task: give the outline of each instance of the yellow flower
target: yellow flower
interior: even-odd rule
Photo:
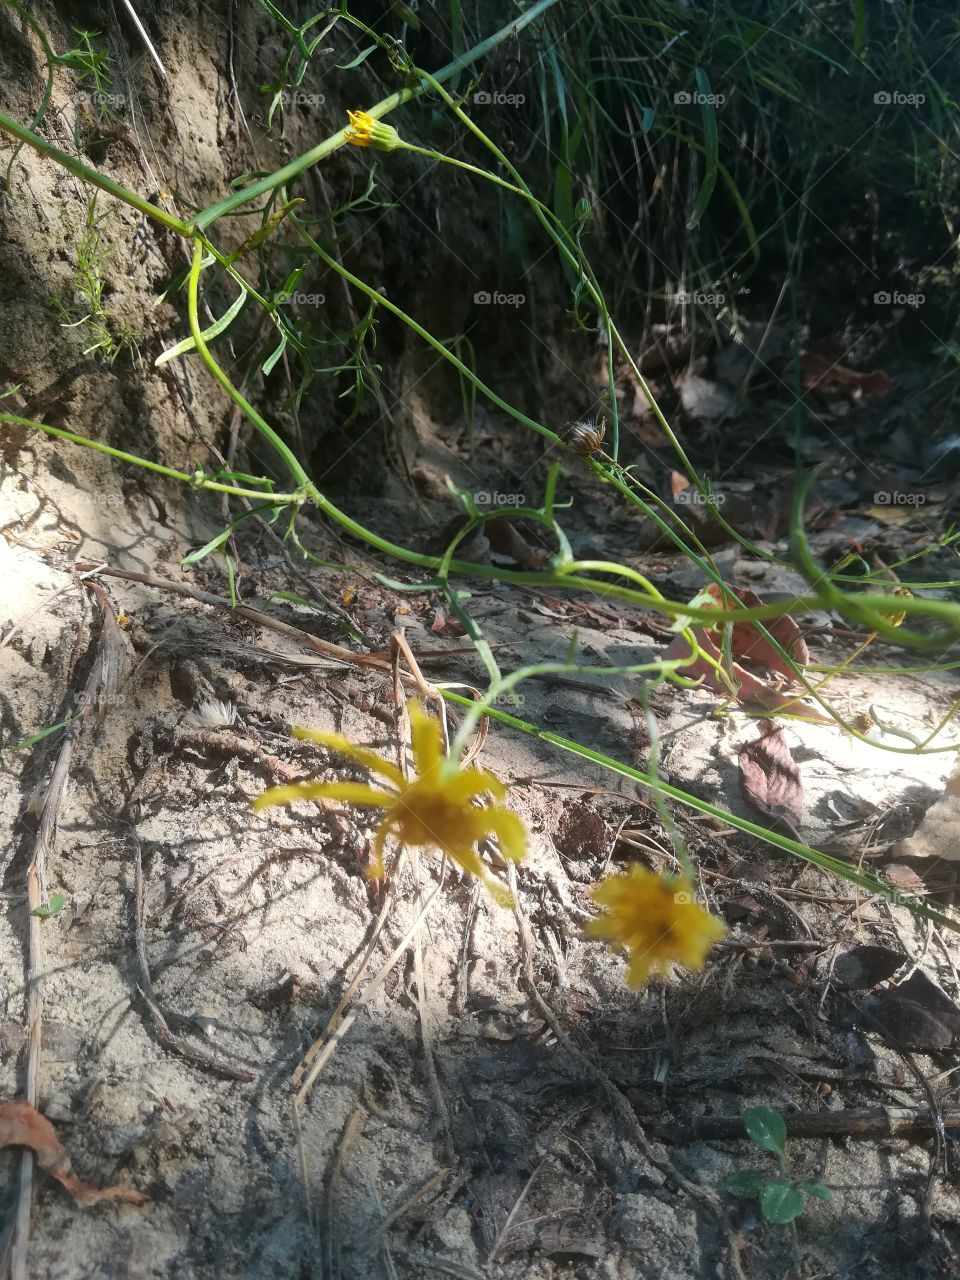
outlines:
[[[402,145],[399,135],[396,129],[379,121],[364,111],[348,111],[349,127],[345,140],[352,145],[363,147],[372,147],[379,150],[391,151]]]
[[[300,783],[271,788],[253,801],[254,810],[301,800],[333,799],[387,810],[374,839],[375,860],[369,874],[374,877],[382,876],[385,840],[392,834],[408,846],[439,849],[483,882],[499,904],[513,907],[513,897],[492,877],[474,846],[492,834],[497,837],[502,854],[518,862],[526,852],[526,831],[518,816],[510,810],[496,805],[481,808],[471,803],[472,799],[487,794],[498,800],[506,796],[506,788],[495,776],[478,769],[456,769],[443,755],[439,721],[425,713],[418,701],[408,703],[416,777],[407,781],[397,766],[371,751],[355,745],[341,735],[295,727],[293,736],[321,744],[347,756],[390,782],[393,791],[354,782]]]
[[[629,953],[627,981],[631,987],[641,986],[654,971],[666,974],[674,961],[693,969],[701,970],[711,945],[726,934],[726,926],[697,903],[692,885],[686,877],[672,878],[659,876],[635,862],[625,874],[609,877],[593,891],[593,899],[606,909],[605,914],[587,923],[586,931],[589,936],[603,938],[611,944],[624,946]]]

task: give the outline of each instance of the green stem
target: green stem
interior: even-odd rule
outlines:
[[[307,473],[291,449],[235,386],[211,354],[205,341],[199,320],[198,307],[198,291],[201,263],[205,244],[198,236],[194,241],[188,288],[188,309],[191,332],[198,352],[211,373],[230,398],[235,402],[282,459],[297,484],[303,486],[312,496],[313,488]]]
[[[0,112],[0,129],[30,146],[42,156],[51,158],[62,167],[81,180],[97,187],[187,238],[191,235],[191,228],[178,218],[129,189],[119,184],[56,147],[4,114]]]
[[[5,412],[0,412],[0,422],[40,431],[49,436],[87,447],[119,461],[142,468],[197,488],[238,497],[255,499],[261,502],[268,498],[271,505],[300,505],[304,499],[303,492],[287,493],[275,493],[268,491],[247,489],[208,479],[200,473],[189,474],[126,452],[89,438],[58,427],[24,418]]]
[[[367,114],[377,119],[425,92],[431,83],[450,79],[464,67],[476,61],[503,42],[512,38],[555,4],[558,0],[538,0],[530,9],[440,70],[432,77],[423,76],[418,83],[388,96],[367,110]],[[228,196],[199,214],[194,221],[195,228],[201,230],[250,201],[287,183],[346,143],[349,130],[348,126],[270,175]]]
[[[916,899],[907,895],[838,859],[725,810],[641,771],[581,744],[502,711],[490,708],[486,714],[497,721],[637,782],[647,789],[657,788],[661,793],[696,811],[712,817],[861,887],[865,890],[899,904],[954,931],[960,932],[960,922]],[[469,709],[473,706],[473,700],[447,689],[440,689],[444,699]]]

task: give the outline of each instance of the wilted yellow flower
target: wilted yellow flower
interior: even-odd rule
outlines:
[[[375,860],[369,874],[374,878],[382,875],[385,840],[392,834],[408,846],[439,849],[483,882],[499,904],[512,907],[514,897],[493,879],[474,845],[494,834],[504,855],[518,862],[526,853],[526,831],[518,816],[510,810],[496,805],[480,808],[470,801],[486,794],[498,800],[505,798],[506,788],[495,776],[478,769],[457,769],[443,754],[439,721],[425,713],[418,701],[408,703],[416,777],[406,780],[398,767],[374,752],[357,746],[338,734],[295,727],[294,737],[319,743],[345,755],[392,783],[393,791],[354,782],[299,783],[271,788],[253,801],[254,809],[303,800],[337,799],[352,804],[386,809],[386,813],[376,832],[374,843]]]
[[[625,874],[608,877],[593,892],[593,899],[606,909],[606,913],[586,925],[588,936],[603,938],[611,944],[624,946],[629,954],[627,980],[629,986],[640,986],[655,972],[666,974],[674,961],[692,969],[701,969],[712,944],[726,934],[726,926],[697,903],[691,882],[685,877],[670,878],[657,875],[635,862]]]
[[[402,145],[398,132],[393,126],[380,122],[365,111],[348,111],[350,127],[345,140],[352,145],[363,147],[372,147],[379,150],[391,151]]]

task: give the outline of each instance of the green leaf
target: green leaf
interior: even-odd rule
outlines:
[[[202,548],[190,553],[181,560],[181,567],[185,567],[199,562],[224,545],[231,535],[233,528],[233,523],[202,547]]]
[[[721,1184],[724,1190],[733,1195],[747,1197],[759,1196],[762,1187],[769,1180],[758,1170],[741,1170],[728,1175]]]
[[[66,720],[38,731],[17,743],[13,744],[6,749],[11,751],[28,749],[52,734],[73,724],[80,717],[74,716]]]
[[[778,1181],[766,1181],[762,1187],[760,1193],[760,1201],[761,1211],[766,1221],[772,1224],[781,1225],[791,1222],[803,1211],[805,1202],[802,1194],[790,1182]]]
[[[747,1108],[743,1114],[743,1121],[748,1135],[758,1146],[783,1158],[785,1157],[786,1127],[782,1116],[775,1110],[765,1107]]]
[[[697,227],[709,203],[715,186],[718,173],[718,132],[714,100],[706,73],[699,66],[694,68],[695,79],[700,97],[704,139],[704,151],[706,166],[703,180],[697,195],[692,212],[686,224],[686,230],[692,230]]]
[[[361,51],[356,57],[346,64],[336,64],[338,69],[346,70],[353,69],[360,65],[376,50],[378,46],[374,44]]]
[[[287,343],[287,337],[282,332],[280,342],[270,355],[265,359],[261,367],[261,371],[264,377],[268,377],[285,350]]]
[[[807,1194],[828,1202],[833,1200],[833,1193],[823,1182],[818,1179],[808,1179],[799,1184],[800,1189]]]
[[[227,330],[246,302],[247,296],[246,292],[242,292],[223,316],[201,332],[204,342],[208,343]],[[192,336],[179,342],[175,346],[161,354],[154,362],[155,367],[159,367],[179,356],[195,349],[196,343]]]
[[[66,896],[60,892],[51,896],[47,903],[35,908],[31,914],[41,919],[48,919],[56,916],[62,911],[66,903]]]

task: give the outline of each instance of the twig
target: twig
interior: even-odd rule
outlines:
[[[488,1259],[488,1265],[492,1265],[497,1261],[497,1256],[504,1244],[515,1217],[525,1200],[535,1180],[551,1155],[548,1151],[540,1160],[530,1174],[523,1188],[518,1196],[497,1235],[490,1252]]]
[[[47,900],[48,856],[51,860],[55,851],[59,815],[73,758],[88,710],[95,707],[98,723],[103,719],[109,699],[119,682],[126,653],[126,646],[102,587],[93,585],[101,609],[102,626],[95,660],[77,702],[76,716],[65,732],[43,803],[31,862],[27,871],[27,894],[29,910],[27,997],[26,1017],[28,1050],[24,1094],[30,1105],[37,1107],[41,1040],[43,954],[41,921],[36,912]],[[10,1257],[11,1280],[26,1280],[30,1226],[34,1157],[30,1148],[24,1148],[21,1157],[19,1193]]]
[[[254,1074],[244,1069],[236,1067],[194,1046],[172,1032],[161,1009],[157,1003],[147,960],[144,921],[144,902],[141,846],[136,836],[131,835],[134,870],[134,927],[135,943],[140,974],[140,982],[137,989],[149,1012],[155,1033],[163,1047],[219,1078],[248,1083],[256,1078]]]
[[[302,1104],[318,1076],[340,1042],[350,1029],[362,1010],[379,991],[389,974],[402,957],[416,932],[421,926],[432,904],[443,885],[445,868],[444,862],[438,883],[409,928],[353,1007],[334,1025],[337,1014],[345,1006],[343,999],[328,1023],[323,1034],[315,1043],[294,1074],[295,1083],[301,1076],[310,1059],[310,1064],[296,1097],[296,1105]],[[360,973],[351,985],[351,991],[355,989]]]
[[[341,1245],[339,1225],[339,1209],[342,1166],[348,1152],[356,1138],[362,1122],[367,1119],[367,1113],[363,1107],[358,1104],[350,1115],[341,1133],[330,1174],[327,1191],[327,1275],[330,1280],[340,1280],[341,1272]]]
[[[783,1117],[788,1135],[797,1138],[848,1135],[887,1137],[905,1134],[935,1134],[940,1124],[929,1112],[907,1108],[877,1107],[831,1111],[785,1113]],[[742,1117],[696,1117],[687,1124],[657,1126],[656,1133],[662,1140],[678,1144],[705,1139],[734,1139],[748,1136]],[[942,1119],[944,1128],[960,1128],[960,1111],[943,1112]]]

